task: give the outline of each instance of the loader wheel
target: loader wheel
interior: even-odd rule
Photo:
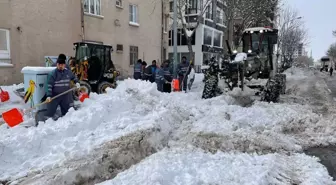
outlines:
[[[79,99],[79,92],[84,92],[88,94],[90,94],[92,91],[92,89],[89,83],[85,81],[79,81],[80,85],[80,89],[77,91],[73,91],[73,94],[74,100],[78,101]]]
[[[272,102],[276,103],[279,102],[280,98],[281,89],[281,85],[274,79],[269,79],[267,83],[265,88],[262,93],[261,101]]]
[[[113,83],[108,82],[104,81],[102,82],[98,85],[98,89],[97,90],[98,94],[101,94],[106,93],[106,89],[109,88],[114,88],[112,89],[116,88],[116,85]]]

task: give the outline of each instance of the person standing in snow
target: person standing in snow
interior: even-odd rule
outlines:
[[[158,67],[155,59],[154,61],[153,59],[152,64],[149,69],[149,72],[152,74],[149,80],[149,81],[153,83],[154,81],[155,83],[156,75],[156,71]]]
[[[146,73],[146,68],[147,64],[144,60],[142,63],[141,74],[141,79],[143,80],[147,80]]]
[[[173,79],[173,71],[171,67],[169,65],[169,60],[166,60],[164,63],[163,68],[164,74],[164,78],[166,83],[163,84],[163,92],[165,92],[170,93],[171,91],[171,83]]]
[[[61,57],[60,56],[57,60],[57,67],[50,74],[48,81],[47,97],[46,100],[48,102],[47,107],[46,119],[47,119],[54,116],[56,112],[58,106],[60,106],[62,115],[63,116],[68,112],[69,108],[73,106],[73,97],[72,93],[69,93],[59,97],[51,101],[51,98],[66,91],[71,89],[70,84],[72,80],[76,83],[76,87],[80,89],[80,85],[78,80],[76,76],[70,70],[66,68],[65,60]]]
[[[332,76],[333,71],[333,67],[331,67],[330,70],[330,76]]]
[[[203,69],[205,84],[202,96],[203,99],[207,99],[212,98],[217,96],[217,94],[221,94],[222,93],[219,88],[218,85],[218,75],[220,71],[218,63],[215,59],[213,56],[208,63],[208,67]]]
[[[162,70],[163,65],[162,63],[161,68],[158,67],[155,72],[156,76],[155,77],[155,81],[157,85],[157,90],[161,92],[163,92],[163,85],[165,84],[164,73],[163,68]]]
[[[142,61],[140,58],[135,65],[134,63],[134,79],[136,80],[141,79],[141,75],[142,71],[141,72],[142,66]]]
[[[187,59],[184,55],[182,58],[182,62],[178,65],[177,69],[177,73],[179,78],[180,89],[184,91],[188,90],[187,89],[188,78],[189,72],[188,74],[189,70],[189,62],[188,64]]]

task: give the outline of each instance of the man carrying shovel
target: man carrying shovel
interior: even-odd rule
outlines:
[[[69,109],[72,105],[73,104],[73,100],[72,93],[68,93],[57,98],[51,101],[52,97],[56,96],[62,93],[71,89],[70,82],[70,81],[74,81],[76,83],[76,87],[80,89],[80,85],[78,80],[76,76],[70,70],[66,68],[66,63],[64,58],[60,57],[57,60],[57,64],[56,69],[53,70],[50,74],[50,76],[48,82],[47,97],[46,101],[48,102],[47,108],[47,112],[45,116],[45,120],[46,119],[53,117],[55,114],[58,106],[60,106],[62,115],[63,116],[67,113]]]

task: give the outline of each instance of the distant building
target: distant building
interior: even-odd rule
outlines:
[[[196,29],[192,37],[192,41],[193,56],[195,64],[196,72],[200,72],[200,68],[204,61],[213,57],[219,60],[223,52],[223,31],[226,27],[225,24],[225,20],[223,20],[224,15],[224,11],[226,4],[224,0],[213,0],[206,8],[203,0],[189,0],[189,6],[186,10],[185,14],[185,18],[187,22],[188,29]],[[177,59],[179,63],[184,55],[190,60],[188,47],[187,40],[184,33],[182,29],[181,21],[177,21],[179,22],[177,35],[177,46],[178,54]],[[169,38],[168,42],[169,46],[168,51],[168,56],[171,61],[173,61],[173,29],[172,25],[174,20],[170,19],[169,27],[171,28],[169,31]],[[198,16],[204,9],[205,11],[203,17],[199,25],[195,28],[198,20]],[[170,7],[171,17],[173,17],[173,2],[174,1],[170,0]]]

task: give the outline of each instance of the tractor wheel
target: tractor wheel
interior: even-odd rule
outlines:
[[[97,90],[98,94],[101,94],[106,93],[106,89],[109,88],[114,88],[112,89],[116,88],[116,84],[105,81],[101,82],[98,86],[98,89]]]
[[[279,102],[280,98],[281,88],[280,84],[274,79],[269,79],[267,83],[266,82],[266,86],[262,93],[261,101],[272,102],[276,103]]]
[[[83,92],[88,93],[86,94],[90,94],[92,91],[92,89],[89,83],[85,81],[79,81],[80,85],[80,89],[77,91],[73,91],[73,94],[74,100],[78,101],[79,99],[79,90],[80,91]]]

